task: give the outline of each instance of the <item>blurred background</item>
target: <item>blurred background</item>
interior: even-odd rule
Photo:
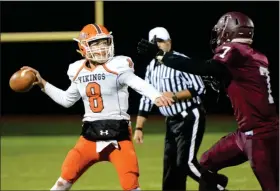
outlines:
[[[22,32],[48,32],[71,31],[77,35],[84,25],[94,22],[98,19],[113,33],[114,38],[116,55],[123,55],[130,56],[135,64],[135,73],[143,78],[147,64],[137,55],[136,48],[137,44],[141,38],[148,38],[149,29],[159,26],[165,27],[170,33],[174,49],[191,57],[209,59],[212,55],[209,44],[211,30],[221,15],[230,11],[239,11],[245,13],[254,21],[255,27],[254,47],[268,56],[270,63],[270,70],[272,91],[277,107],[279,102],[279,1],[247,2],[243,1],[233,2],[131,2],[104,1],[98,9],[94,1],[74,2],[12,2],[3,1],[1,5],[1,33]],[[73,146],[80,132],[81,120],[84,111],[83,104],[81,100],[68,110],[58,105],[45,95],[36,87],[27,93],[14,93],[9,86],[9,80],[12,74],[25,65],[33,67],[39,71],[44,79],[62,89],[66,89],[70,84],[67,74],[68,65],[82,57],[76,52],[77,43],[71,40],[72,36],[68,41],[42,41],[32,42],[22,39],[23,42],[1,42],[1,132],[2,136],[1,145],[1,188],[5,190],[42,189],[49,189],[59,175],[60,166],[69,149]],[[141,181],[143,189],[154,190],[161,188],[161,167],[163,146],[164,124],[164,118],[160,116],[158,110],[154,108],[146,128],[146,143],[142,146],[136,146],[142,171]],[[226,95],[222,94],[217,102],[217,94],[208,88],[205,105],[209,114],[206,134],[199,155],[208,148],[222,136],[237,128],[232,114],[231,105]],[[116,175],[108,177],[107,173],[114,174],[111,166],[101,166],[88,173],[75,185],[74,189],[120,189]],[[260,189],[247,163],[242,166],[226,170],[232,180],[230,184],[230,189]],[[138,110],[140,95],[130,89],[129,108],[133,124]],[[106,177],[110,183],[104,183],[91,177],[96,177],[96,171],[102,176]],[[188,188],[197,189],[196,182],[191,182]],[[100,12],[100,18],[96,18],[96,11]],[[52,38],[50,32],[48,38]]]

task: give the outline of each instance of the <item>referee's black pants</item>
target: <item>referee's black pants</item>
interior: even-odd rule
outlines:
[[[191,176],[194,180],[199,181],[201,174],[201,167],[196,157],[198,151],[202,141],[205,129],[205,111],[200,108],[196,108],[189,110],[187,115],[184,119],[180,114],[173,117],[167,117],[166,122],[166,127],[167,127],[165,139],[164,160],[163,180],[162,185],[162,190],[186,190],[186,182],[187,176]]]

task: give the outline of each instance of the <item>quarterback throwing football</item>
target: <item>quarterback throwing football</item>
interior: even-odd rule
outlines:
[[[114,56],[114,48],[113,37],[104,26],[93,24],[88,24],[82,30],[78,38],[74,39],[78,42],[79,50],[84,58],[69,65],[69,68],[67,73],[71,81],[70,87],[65,91],[62,90],[45,81],[35,69],[27,66],[22,68],[32,70],[36,74],[37,80],[35,84],[39,85],[46,94],[57,103],[65,107],[70,107],[82,97],[85,110],[81,135],[74,148],[70,150],[63,163],[61,175],[50,190],[69,190],[73,184],[87,169],[87,168],[100,161],[108,161],[114,164],[117,171],[120,181],[123,190],[140,190],[138,179],[139,175],[138,163],[137,158],[131,138],[130,117],[127,113],[128,107],[128,86],[132,88],[139,93],[148,97],[159,107],[164,106],[171,105],[173,100],[165,97],[152,86],[134,74],[133,63],[130,57],[122,56]]]

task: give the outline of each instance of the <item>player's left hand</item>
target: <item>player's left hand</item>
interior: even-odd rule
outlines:
[[[163,95],[163,96],[156,98],[155,103],[154,101],[155,105],[157,105],[158,107],[167,106],[171,106],[173,104],[174,100],[171,98],[167,97]]]
[[[138,43],[137,50],[138,54],[143,55],[149,58],[149,59],[153,59],[155,58],[157,54],[160,50],[157,45],[157,44],[152,43],[145,39],[140,39],[142,40]]]

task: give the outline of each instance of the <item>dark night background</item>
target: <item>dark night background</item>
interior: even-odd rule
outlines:
[[[240,11],[245,13],[254,21],[255,29],[254,47],[267,55],[270,62],[271,80],[273,95],[278,107],[279,67],[279,2],[163,2],[105,2],[104,3],[104,23],[108,30],[113,31],[116,55],[124,54],[131,57],[135,63],[135,73],[143,78],[147,63],[143,63],[136,53],[137,42],[142,38],[147,38],[149,30],[157,26],[163,26],[168,30],[173,41],[174,50],[184,53],[189,56],[207,59],[213,56],[209,47],[210,31],[220,16],[229,11]],[[9,80],[12,74],[22,66],[29,65],[40,71],[43,78],[61,89],[66,89],[70,83],[66,73],[69,64],[81,58],[76,52],[77,44],[73,41],[67,42],[7,43],[1,43],[1,111],[2,115],[18,114],[22,115],[37,114],[83,114],[84,110],[81,100],[68,110],[58,105],[40,91],[38,87],[34,88],[30,92],[22,94],[13,92],[9,87]],[[1,32],[70,31],[80,31],[84,25],[94,22],[94,2],[1,2]],[[206,104],[209,113],[232,113],[231,105],[224,94],[217,104],[215,94],[209,90],[209,94]],[[136,114],[138,109],[140,95],[131,90],[129,114]],[[157,108],[153,111],[157,113]]]

